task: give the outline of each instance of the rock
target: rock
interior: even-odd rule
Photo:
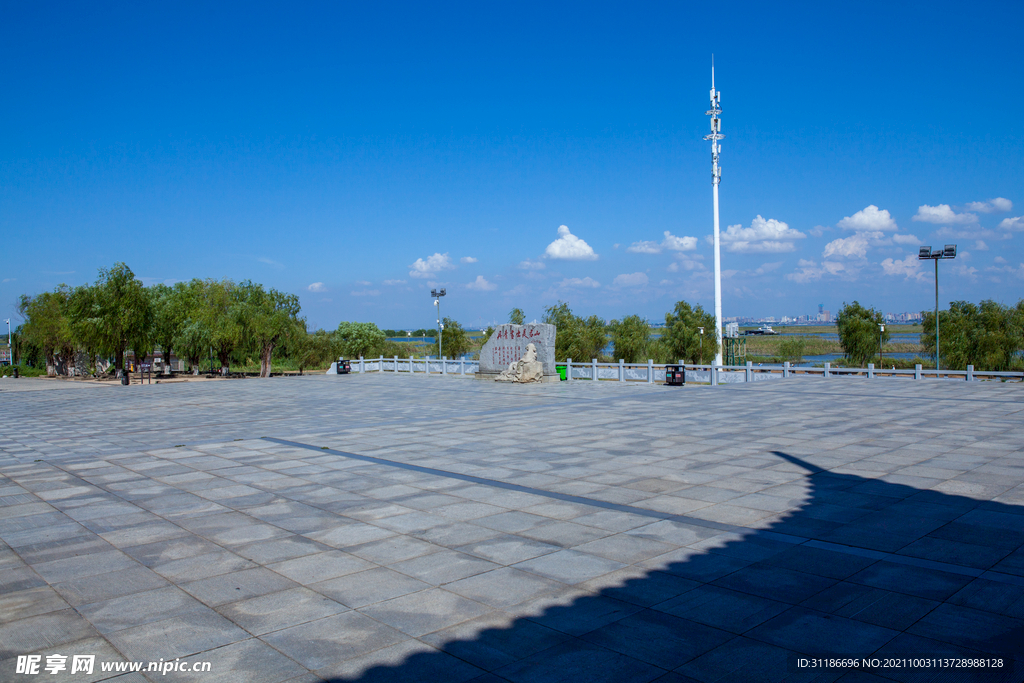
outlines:
[[[555,343],[556,329],[554,325],[538,323],[524,325],[506,324],[498,326],[480,351],[480,364],[478,376],[482,378],[492,378],[507,370],[510,364],[517,363],[527,351],[528,345],[532,344],[535,348],[537,361],[541,364],[543,376],[547,378],[557,377],[555,362]]]

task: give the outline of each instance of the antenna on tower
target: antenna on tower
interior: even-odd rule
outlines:
[[[710,108],[705,114],[711,117],[711,133],[703,138],[712,142],[712,175],[714,219],[714,262],[715,284],[715,308],[716,330],[718,346],[715,363],[721,366],[723,361],[722,344],[721,275],[720,248],[719,197],[718,189],[721,179],[721,169],[719,163],[719,157],[722,147],[718,142],[726,137],[721,134],[721,121],[720,92],[716,90],[714,76],[714,56],[712,53],[712,87],[710,93]]]

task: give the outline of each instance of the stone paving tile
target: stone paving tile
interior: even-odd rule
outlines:
[[[187,652],[222,664],[210,680],[311,681],[327,675],[389,680],[750,680],[755,668],[770,679],[812,680],[789,669],[796,652],[980,654],[1015,651],[1024,617],[1024,433],[1020,385],[802,379],[710,389],[581,382],[513,387],[457,378],[360,375],[158,385],[127,389],[43,380],[0,384],[12,422],[0,425],[0,639],[41,653],[52,644],[151,660]],[[118,433],[58,418],[87,403],[90,415],[118,417]],[[519,484],[523,491],[403,469],[409,464]],[[423,415],[423,402],[446,404],[446,415]],[[528,441],[510,436],[525,423],[538,425]],[[385,458],[387,464],[354,460],[345,452]],[[257,439],[263,435],[309,444],[310,448]],[[154,410],[178,430],[152,425]],[[671,423],[674,430],[652,434],[649,425]],[[344,402],[345,422],[337,423],[337,404]],[[935,435],[936,421],[954,426]]]

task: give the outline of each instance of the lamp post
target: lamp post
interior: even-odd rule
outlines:
[[[879,336],[879,363],[881,367],[883,359],[882,350],[882,339],[885,329],[884,323],[880,323],[879,326],[880,333]]]
[[[5,320],[8,327],[9,345],[9,363],[12,367],[14,365],[13,358],[13,349],[11,329],[11,322],[9,318]]]
[[[940,341],[939,328],[939,318],[938,295],[939,290],[938,279],[938,261],[944,259],[953,259],[956,257],[957,245],[952,245],[946,244],[942,250],[932,250],[930,246],[921,246],[919,249],[919,260],[933,260],[935,264],[935,361],[937,374],[940,368],[940,352],[939,345]]]
[[[703,362],[702,347],[702,343],[704,332],[703,326],[698,328],[700,336],[699,338],[700,340],[700,354],[699,358],[701,365]]]
[[[431,295],[434,299],[434,304],[437,309],[438,342],[439,359],[443,359],[443,326],[441,322],[440,309],[439,302],[441,297],[446,296],[446,290],[442,288],[441,290],[431,289]]]

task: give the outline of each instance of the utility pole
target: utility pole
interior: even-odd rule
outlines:
[[[957,245],[950,245],[946,244],[943,249],[932,250],[930,246],[921,246],[919,249],[919,260],[933,260],[935,265],[935,354],[936,374],[940,369],[940,351],[939,346],[940,342],[939,327],[939,296],[938,273],[938,264],[939,260],[948,259],[955,259],[957,251]]]
[[[721,169],[719,165],[719,157],[721,150],[721,146],[718,142],[726,137],[720,133],[721,127],[720,116],[722,112],[720,105],[720,92],[715,89],[714,76],[714,65],[712,60],[712,87],[710,93],[710,109],[705,113],[711,117],[711,133],[703,138],[712,142],[712,170],[714,225],[714,273],[715,295],[715,316],[717,349],[715,362],[718,366],[723,364],[722,345],[723,341],[722,328],[721,285],[720,235],[719,210],[719,186],[721,179]]]

